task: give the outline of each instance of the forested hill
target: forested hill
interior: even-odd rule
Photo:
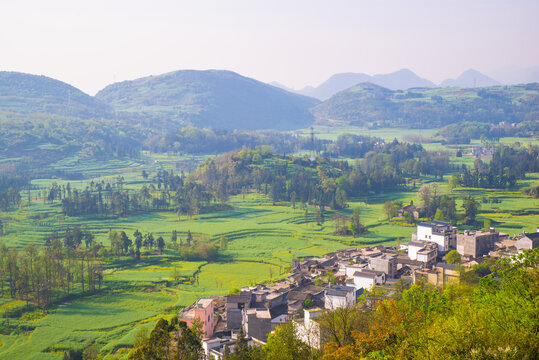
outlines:
[[[288,92],[284,90],[229,71],[211,70],[203,71],[183,70],[165,74],[112,84],[97,93],[96,97],[112,106],[116,110],[120,112],[135,113],[159,119],[167,118],[183,124],[224,129],[252,130],[257,129],[295,129],[310,125],[314,119],[309,109],[320,102],[315,99]]]
[[[85,119],[107,117],[111,116],[112,110],[110,106],[66,83],[48,77],[15,72],[0,72],[0,112],[32,114],[36,113],[45,114],[51,114]]]
[[[387,127],[408,127],[417,128],[440,127],[445,125],[462,121],[483,122],[488,123],[534,121],[539,120],[539,84],[535,83],[523,85],[503,86],[495,86],[483,88],[440,88],[430,89],[422,88],[394,91],[369,83],[361,83],[337,94],[315,107],[312,111],[318,122],[326,122],[339,121],[361,126],[372,125]]]

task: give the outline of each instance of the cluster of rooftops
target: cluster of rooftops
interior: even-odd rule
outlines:
[[[299,336],[316,348],[321,346],[316,318],[322,311],[354,306],[362,294],[368,300],[368,290],[375,286],[383,287],[391,293],[392,287],[401,278],[410,283],[415,282],[419,276],[436,286],[442,287],[453,281],[458,281],[460,274],[457,265],[444,263],[444,255],[451,250],[458,250],[463,260],[463,266],[470,266],[488,256],[508,256],[524,249],[539,247],[539,233],[517,235],[511,238],[494,230],[458,233],[456,228],[447,223],[436,221],[432,223],[419,223],[410,242],[393,246],[382,246],[344,249],[317,257],[310,257],[292,260],[292,274],[287,279],[271,285],[260,285],[242,288],[239,293],[200,299],[193,305],[181,310],[179,318],[191,325],[196,318],[202,323],[204,336],[203,345],[208,357],[222,359],[227,347],[232,352],[240,330],[251,344],[263,344],[271,332],[278,326],[286,322],[295,321]]]

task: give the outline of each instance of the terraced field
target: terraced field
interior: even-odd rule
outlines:
[[[131,238],[134,231],[153,232],[155,237],[161,236],[168,242],[174,229],[183,240],[189,230],[200,240],[218,244],[220,235],[225,235],[229,241],[227,250],[220,252],[218,262],[186,261],[176,252],[167,248],[162,255],[146,255],[140,262],[126,257],[106,269],[102,293],[79,298],[75,289],[73,299],[54,307],[47,313],[31,310],[21,317],[10,320],[17,330],[8,335],[0,335],[0,359],[60,359],[64,350],[94,342],[107,354],[106,359],[125,358],[136,332],[142,328],[150,329],[158,316],[173,316],[181,306],[189,305],[200,297],[224,294],[230,289],[285,277],[293,257],[318,256],[344,247],[385,244],[408,240],[414,228],[388,223],[381,208],[387,200],[417,201],[417,189],[423,183],[433,182],[433,178],[425,177],[417,180],[417,188],[395,192],[371,195],[349,201],[350,207],[340,212],[350,217],[354,208],[361,208],[361,220],[367,227],[368,233],[358,238],[334,236],[333,211],[325,211],[325,223],[316,226],[313,207],[293,209],[290,203],[279,203],[275,205],[264,195],[252,193],[230,197],[229,202],[233,209],[189,218],[172,212],[153,212],[122,217],[113,216],[102,218],[88,216],[66,217],[61,214],[61,206],[58,201],[51,204],[40,200],[40,188],[47,188],[51,183],[64,184],[65,180],[55,179],[34,180],[30,203],[25,201],[20,209],[0,213],[6,235],[1,238],[9,246],[22,247],[31,243],[42,244],[45,238],[54,232],[63,233],[67,227],[83,226],[94,233],[97,241],[109,246],[108,233],[110,229],[124,230]],[[539,200],[527,196],[518,190],[502,191],[456,188],[451,194],[459,198],[472,193],[481,203],[478,220],[489,219],[498,230],[511,234],[536,230]],[[98,163],[84,163],[74,156],[54,165],[65,171],[74,171],[82,168],[91,179],[70,182],[72,186],[83,189],[92,181],[114,181],[121,173],[124,188],[137,189],[147,181],[140,176],[143,169],[151,173],[161,168],[170,169],[186,161],[190,164],[203,160],[169,155],[156,155],[145,153],[140,161],[116,161],[103,167]],[[0,314],[25,307],[26,302],[0,297]],[[403,137],[403,131],[381,130],[368,133],[389,139]],[[519,186],[538,186],[539,174],[530,174]],[[456,148],[426,143],[428,149],[456,152]],[[473,164],[473,156],[450,159],[455,164]],[[172,281],[173,272],[186,279],[179,284]],[[445,181],[440,183],[441,192],[448,192]],[[460,199],[456,210],[462,211]],[[337,136],[332,131],[324,136]],[[26,199],[27,195],[24,190],[21,198]],[[502,202],[491,203],[494,198]],[[362,131],[356,128],[349,132]],[[463,148],[466,153],[470,146]]]

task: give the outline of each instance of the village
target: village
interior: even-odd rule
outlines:
[[[419,223],[409,242],[396,245],[342,249],[319,258],[311,257],[292,260],[292,274],[285,280],[269,285],[260,285],[242,288],[239,293],[200,299],[194,304],[180,311],[179,318],[190,326],[196,321],[202,325],[204,351],[210,359],[223,359],[226,352],[233,352],[240,331],[250,345],[264,345],[272,331],[282,324],[293,321],[299,338],[312,347],[320,350],[323,346],[323,336],[317,323],[317,318],[323,311],[352,307],[361,299],[365,298],[374,287],[383,289],[390,293],[397,282],[414,283],[420,280],[440,288],[459,280],[462,268],[469,268],[489,258],[509,257],[525,250],[539,247],[539,228],[533,233],[523,233],[510,237],[491,228],[487,231],[468,231],[458,233],[457,228],[446,222],[434,221],[430,223]],[[448,263],[444,256],[455,249],[460,256],[460,264]]]

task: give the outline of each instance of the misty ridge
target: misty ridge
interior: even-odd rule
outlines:
[[[46,114],[56,117],[68,117],[86,119],[128,120],[134,122],[154,122],[159,128],[175,128],[183,126],[233,130],[290,130],[304,128],[316,123],[344,122],[359,125],[422,127],[426,128],[443,126],[463,120],[474,120],[495,123],[502,121],[518,123],[537,119],[537,86],[533,84],[507,86],[474,70],[468,70],[455,79],[447,79],[438,86],[406,69],[392,73],[372,76],[359,73],[336,74],[316,88],[306,88],[296,92],[277,83],[267,84],[226,70],[183,70],[116,83],[107,86],[92,97],[70,85],[48,77],[12,72],[0,72],[0,112],[13,119],[18,118],[13,114]]]

